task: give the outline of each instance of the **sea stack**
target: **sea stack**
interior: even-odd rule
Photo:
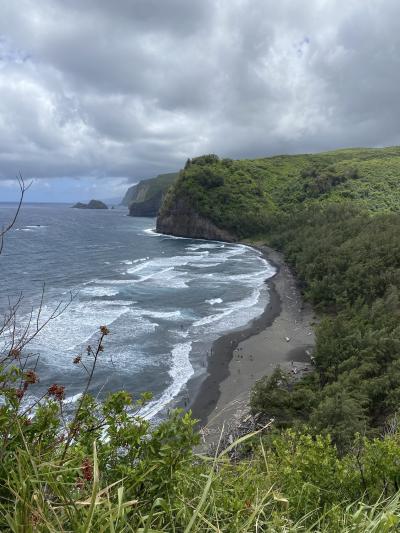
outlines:
[[[93,199],[87,204],[86,204],[79,202],[72,206],[72,208],[85,209],[108,209],[108,206],[103,202],[99,200],[95,200]]]

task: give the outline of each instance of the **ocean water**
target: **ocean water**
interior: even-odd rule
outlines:
[[[155,233],[155,219],[127,217],[124,209],[101,211],[72,209],[66,205],[44,204],[27,204],[23,208],[15,227],[7,236],[3,253],[0,257],[0,312],[4,312],[8,298],[14,299],[23,294],[18,318],[21,327],[28,323],[31,311],[36,312],[39,306],[42,288],[45,283],[45,296],[41,319],[45,319],[60,302],[67,302],[71,293],[74,299],[60,316],[48,324],[29,346],[30,352],[39,355],[38,370],[41,382],[33,389],[37,396],[52,383],[65,384],[67,399],[73,403],[78,397],[86,378],[82,368],[72,363],[74,357],[85,352],[87,345],[95,343],[100,325],[107,325],[111,333],[106,338],[92,386],[92,392],[102,398],[110,391],[122,389],[137,394],[150,390],[155,398],[142,412],[147,418],[160,417],[165,409],[188,395],[187,385],[189,378],[206,375],[207,360],[212,342],[226,331],[241,327],[261,314],[268,300],[268,288],[264,281],[273,275],[274,270],[257,251],[244,245],[170,237]],[[0,226],[9,220],[15,207],[0,203]]]

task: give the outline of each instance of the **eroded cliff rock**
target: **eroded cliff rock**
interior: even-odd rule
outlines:
[[[160,207],[162,202],[163,194],[161,191],[156,194],[147,200],[134,202],[130,204],[129,209],[129,215],[137,217],[153,217],[157,216]]]
[[[149,217],[153,217],[157,216],[164,195],[168,189],[177,177],[177,173],[171,173],[167,174],[163,174],[151,179],[143,180],[128,189],[121,203],[129,208],[129,212],[130,216]]]
[[[167,208],[163,208],[158,216],[156,228],[158,232],[171,235],[184,237],[205,239],[212,240],[221,240],[229,242],[234,242],[238,239],[226,230],[219,228],[213,223],[205,217],[200,215],[190,206],[186,203],[184,199],[177,199],[174,203]]]

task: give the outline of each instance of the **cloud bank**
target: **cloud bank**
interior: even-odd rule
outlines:
[[[378,146],[400,144],[398,89],[400,85],[400,3],[395,0],[374,1],[300,0],[208,0],[41,0],[3,0],[0,21],[0,179],[8,180],[18,172],[48,181],[53,178],[113,179],[131,181],[180,168],[188,157],[211,151],[227,157],[253,157],[273,154],[324,150],[348,146]]]

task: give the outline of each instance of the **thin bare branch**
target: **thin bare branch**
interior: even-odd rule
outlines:
[[[9,224],[4,227],[4,228],[0,230],[0,256],[2,252],[4,245],[4,236],[12,229],[15,224],[22,206],[23,200],[26,192],[32,184],[32,180],[27,186],[21,174],[21,172],[17,178],[20,189],[20,195],[18,205],[13,217]]]

